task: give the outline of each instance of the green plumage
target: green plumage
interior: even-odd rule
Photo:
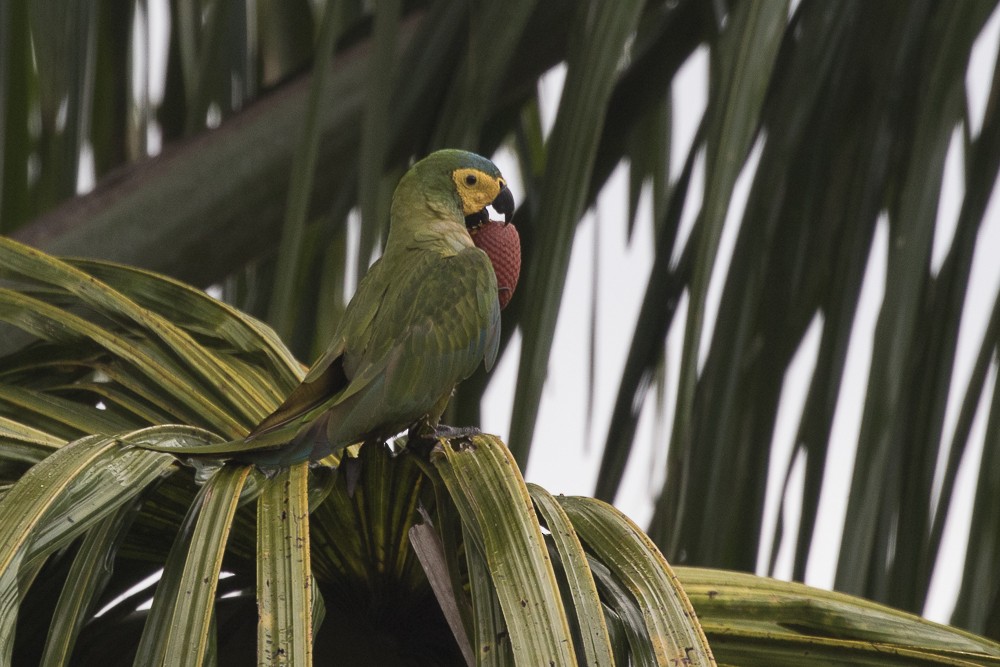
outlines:
[[[436,424],[456,384],[470,375],[484,360],[488,371],[497,356],[500,318],[495,275],[487,255],[474,246],[465,225],[465,217],[479,213],[489,202],[512,201],[497,168],[485,158],[462,151],[438,151],[413,166],[401,180],[393,196],[389,233],[383,256],[370,268],[349,305],[328,348],[282,405],[247,435],[244,451],[253,455],[242,458],[265,464],[284,464],[309,458],[315,460],[353,443],[392,436],[420,420]]]

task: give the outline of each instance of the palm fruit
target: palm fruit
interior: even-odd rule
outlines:
[[[501,309],[509,303],[518,282],[521,263],[520,239],[514,224],[491,220],[471,229],[470,233],[476,246],[485,251],[493,266],[497,281],[499,301]]]

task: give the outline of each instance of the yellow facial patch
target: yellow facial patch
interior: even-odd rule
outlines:
[[[482,210],[492,202],[506,185],[504,179],[495,177],[475,168],[464,168],[453,171],[452,176],[462,203],[463,215],[470,215]]]

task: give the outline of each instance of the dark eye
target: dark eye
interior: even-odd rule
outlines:
[[[471,186],[476,184],[477,182],[477,178],[474,174],[470,174],[466,176],[465,180],[467,184],[467,185]]]

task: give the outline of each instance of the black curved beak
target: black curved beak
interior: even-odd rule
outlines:
[[[504,186],[491,204],[496,211],[504,216],[505,223],[508,223],[514,212],[515,206],[514,198],[508,187]]]

